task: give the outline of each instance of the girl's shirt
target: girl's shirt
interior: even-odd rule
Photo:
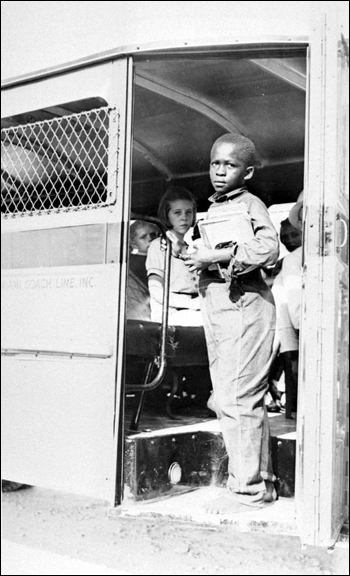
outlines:
[[[191,307],[190,303],[193,298],[198,295],[198,274],[188,271],[188,268],[181,259],[171,257],[169,309],[169,320],[173,312]],[[146,267],[148,276],[155,274],[159,276],[164,280],[165,258],[165,251],[162,247],[160,238],[156,238],[150,245],[146,260]],[[162,296],[157,297],[151,289],[151,302],[152,320],[157,321],[161,321],[162,311]]]

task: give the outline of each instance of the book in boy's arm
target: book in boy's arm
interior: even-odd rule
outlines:
[[[224,212],[220,210],[220,215],[216,209],[213,215],[209,212],[207,219],[199,221],[198,225],[201,236],[205,244],[208,248],[215,249],[219,244],[231,242],[240,243],[246,242],[254,238],[254,234],[249,213],[243,206],[239,206],[227,208]]]
[[[206,247],[214,249],[221,244],[238,243],[238,244],[246,242],[254,238],[254,234],[249,214],[245,207],[241,205],[237,205],[232,207],[225,206],[226,211],[216,210],[212,212],[213,215],[209,212],[207,219],[199,221],[198,225],[201,237]],[[217,269],[221,277],[225,277],[221,266],[218,264],[208,269]]]

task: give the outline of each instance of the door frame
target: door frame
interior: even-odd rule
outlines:
[[[321,25],[316,26],[310,39],[308,85],[308,115],[306,125],[306,139],[304,202],[302,324],[300,339],[296,478],[296,502],[301,541],[305,544],[334,546],[344,521],[343,495],[345,472],[344,460],[346,432],[344,428],[339,429],[339,407],[342,403],[346,408],[346,384],[337,382],[337,371],[340,360],[338,354],[339,278],[340,270],[337,252],[337,222],[339,211],[341,170],[338,141],[341,130],[347,129],[340,121],[339,43],[341,38],[335,21],[323,17]]]

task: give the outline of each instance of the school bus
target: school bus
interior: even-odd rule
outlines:
[[[129,226],[137,218],[155,222],[159,200],[169,183],[184,186],[196,196],[199,211],[206,213],[212,191],[208,177],[209,151],[215,139],[228,131],[244,134],[255,142],[260,161],[249,189],[271,208],[290,208],[304,189],[303,277],[297,426],[275,435],[275,461],[282,490],[278,502],[255,521],[253,526],[273,524],[279,532],[297,533],[304,544],[333,546],[348,518],[348,350],[348,102],[347,97],[348,45],[335,18],[329,13],[304,35],[255,35],[253,19],[250,36],[239,36],[229,15],[221,27],[227,35],[210,41],[190,40],[118,49],[2,82],[2,259],[2,478],[10,480],[105,499],[116,513],[161,513],[194,520],[196,503],[225,483],[225,460],[220,433],[213,418],[177,419],[173,406],[184,367],[207,371],[205,340],[201,328],[168,326],[166,284],[162,324],[127,318],[127,288],[130,283]],[[143,402],[158,390],[164,390],[165,404],[149,418]],[[164,256],[169,269],[169,242]]]

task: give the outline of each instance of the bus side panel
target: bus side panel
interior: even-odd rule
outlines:
[[[2,338],[3,361],[2,374],[2,409],[3,478],[103,498],[110,498],[114,464],[113,455],[115,388],[109,384],[115,381],[116,349],[115,317],[109,312],[114,309],[119,277],[119,266],[115,264],[104,265],[3,271]]]
[[[3,135],[2,162],[6,167],[2,190],[2,227],[4,246],[2,293],[3,419],[3,470],[5,479],[107,499],[113,506],[119,497],[122,455],[118,438],[121,416],[120,399],[124,320],[127,245],[125,228],[122,224],[128,209],[129,187],[125,169],[129,170],[125,142],[130,141],[131,115],[130,69],[127,59],[122,57],[112,62],[93,65],[2,90]]]
[[[117,265],[105,265],[2,271],[2,349],[25,351],[54,351],[58,353],[74,353],[111,356],[115,346],[115,331],[113,327],[113,318],[110,313],[117,289]]]
[[[35,358],[31,360],[11,357],[4,357],[2,365],[2,418],[2,478],[108,500],[113,487],[114,469],[111,454],[113,450],[114,402],[114,391],[107,383],[114,379],[115,367],[113,360]]]

